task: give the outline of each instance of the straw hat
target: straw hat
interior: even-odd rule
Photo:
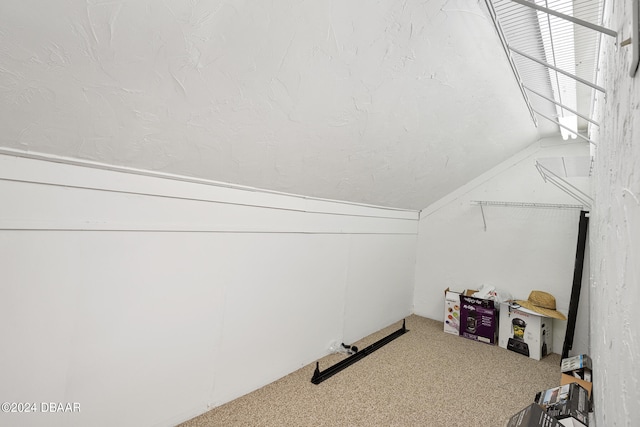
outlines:
[[[516,303],[525,308],[536,312],[548,317],[564,320],[566,320],[566,316],[556,310],[556,301],[553,295],[539,290],[535,290],[530,292],[529,296],[527,301],[521,300],[515,300]]]

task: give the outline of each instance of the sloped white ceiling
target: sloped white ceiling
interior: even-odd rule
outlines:
[[[119,0],[2,0],[0,8],[0,147],[64,156],[319,197],[410,209],[421,209],[547,134],[557,132],[556,128],[535,128],[482,0],[425,1],[369,0],[319,1]]]

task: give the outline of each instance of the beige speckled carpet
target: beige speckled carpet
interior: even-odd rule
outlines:
[[[443,323],[413,315],[405,319],[408,332],[318,385],[310,383],[315,367],[315,362],[277,381],[182,424],[181,427],[222,426],[350,426],[418,426],[503,427],[510,416],[532,402],[536,392],[559,385],[560,375],[560,355],[552,354],[539,361],[500,348],[444,333]],[[361,349],[399,329],[403,322],[398,322],[354,344]],[[324,370],[348,356],[337,354],[320,359],[320,369]]]

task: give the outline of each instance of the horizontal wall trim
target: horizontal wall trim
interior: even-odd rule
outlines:
[[[0,155],[0,191],[3,195],[4,207],[0,212],[0,230],[123,231],[229,233],[357,234],[417,235],[418,230],[418,212],[400,211],[305,199],[220,188],[162,178],[133,175],[124,173],[86,168],[46,161]]]
[[[382,206],[308,196],[258,188],[204,179],[166,173],[112,165],[93,161],[69,158],[43,153],[26,152],[19,150],[4,147],[0,147],[0,155],[15,157],[96,170],[100,170],[165,180],[202,185],[219,188],[230,189],[251,193],[258,193],[307,201],[356,207],[379,210],[395,213],[399,216],[392,217],[399,220],[402,215],[407,215],[409,220],[418,219],[419,211],[415,210]],[[254,205],[260,207],[272,207],[270,206]],[[55,184],[51,182],[47,184]]]
[[[97,191],[113,193],[163,198],[179,200],[183,200],[239,206],[267,209],[316,214],[355,217],[377,218],[407,221],[416,221],[418,218],[404,218],[395,216],[371,215],[314,210],[290,208],[257,204],[243,203],[182,196],[160,194],[147,192],[131,191],[87,186],[64,184],[59,184],[36,180],[32,180],[16,179],[0,177],[0,181],[41,185],[76,189],[92,191]]]
[[[144,233],[201,233],[224,234],[278,234],[321,235],[404,235],[408,236],[417,234],[418,233],[398,232],[349,232],[313,231],[271,231],[257,230],[253,231],[249,230],[204,230],[200,229],[192,230],[149,229],[133,229],[81,228],[8,228],[0,227],[0,231],[43,232],[111,232]]]

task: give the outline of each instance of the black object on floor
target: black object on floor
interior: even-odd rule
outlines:
[[[365,348],[356,352],[347,358],[324,370],[325,371],[320,371],[319,366],[319,362],[316,363],[316,368],[311,381],[312,383],[317,385],[327,379],[375,351],[400,336],[409,331],[406,328],[406,320],[403,320],[402,327],[398,330],[381,339]]]

